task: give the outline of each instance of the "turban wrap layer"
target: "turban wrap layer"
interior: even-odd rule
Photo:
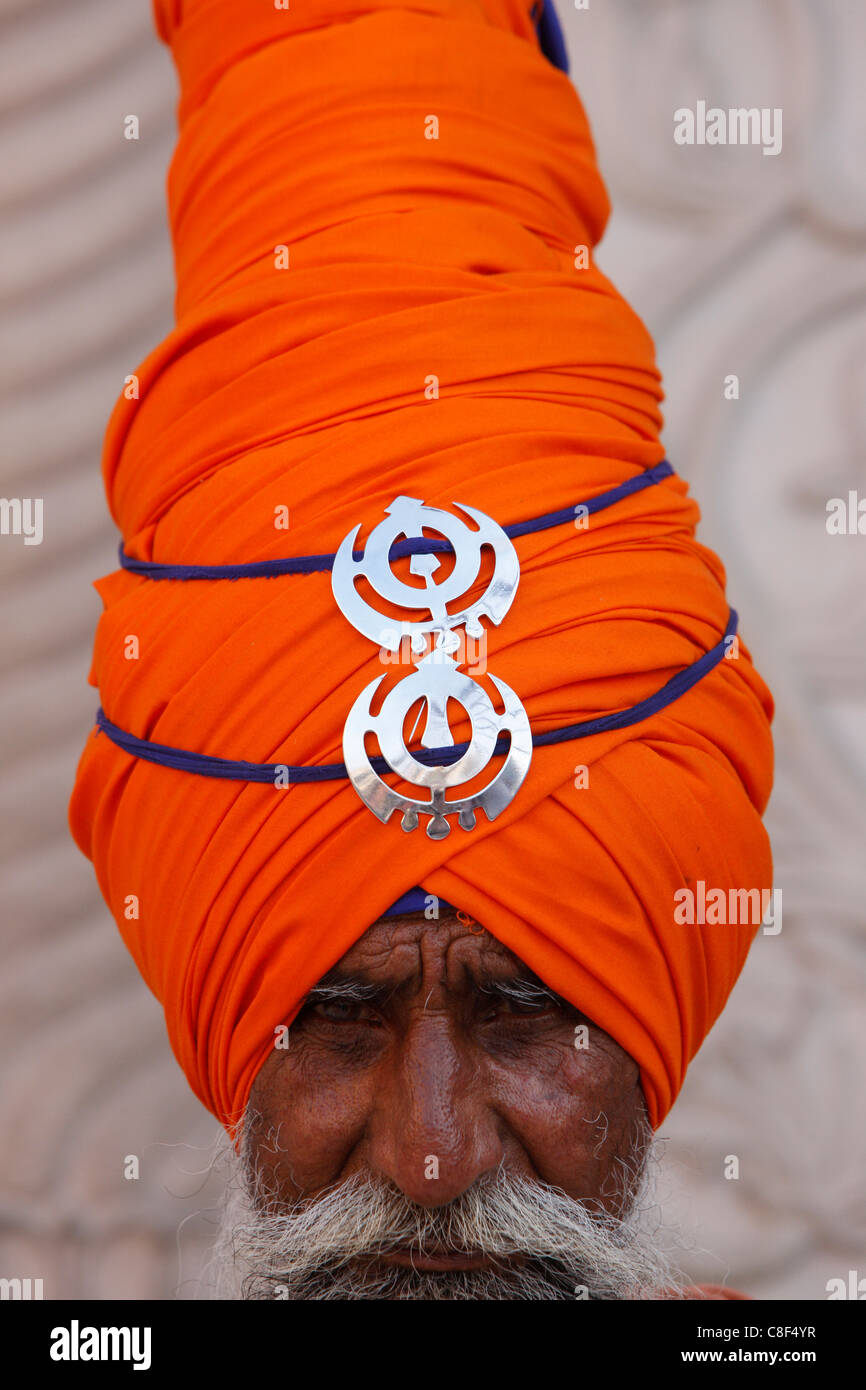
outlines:
[[[585,116],[570,81],[541,54],[528,8],[516,0],[314,0],[285,10],[228,0],[156,0],[157,26],[180,71],[179,138],[167,185],[177,276],[176,327],[138,369],[139,392],[122,395],[108,425],[103,458],[106,494],[130,556],[172,564],[227,564],[333,551],[358,522],[364,538],[399,493],[445,508],[464,500],[504,525],[572,505],[621,483],[662,460],[659,374],[648,332],[594,263],[579,268],[575,248],[596,246],[610,212]],[[771,786],[770,696],[743,645],[683,697],[636,726],[536,750],[525,782],[503,815],[438,841],[377,821],[345,779],[290,787],[219,781],[138,760],[95,732],[81,755],[70,824],[147,984],[163,1004],[172,1047],[196,1095],[228,1126],[238,1119],[280,1024],[292,1021],[309,989],[395,900],[416,884],[467,911],[637,1060],[652,1125],[660,1124],[738,975],[758,925],[682,925],[674,921],[674,892],[694,884],[769,889],[772,863],[761,818]],[[355,697],[382,669],[377,649],[335,607],[328,573],[214,582],[156,582],[121,569],[96,584],[103,601],[91,675],[109,719],[135,736],[218,757],[293,765],[341,762],[342,724]],[[637,704],[719,642],[729,615],[720,560],[694,539],[698,508],[675,476],[595,515],[587,530],[568,525],[519,538],[520,589],[503,624],[488,629],[488,668],[517,692],[537,733]],[[279,507],[289,507],[290,530],[275,527]]]

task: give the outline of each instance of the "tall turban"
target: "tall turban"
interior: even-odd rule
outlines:
[[[159,35],[171,46],[180,77],[179,136],[167,183],[177,280],[176,327],[131,376],[110,418],[104,449],[104,485],[129,558],[169,565],[224,565],[332,553],[357,524],[366,536],[398,495],[448,510],[466,501],[503,526],[577,505],[638,476],[661,461],[661,385],[648,332],[591,258],[610,212],[585,115],[570,80],[541,51],[527,0],[314,0],[287,9],[222,0],[154,0]],[[742,643],[685,694],[638,723],[536,749],[525,781],[503,814],[437,840],[375,819],[346,778],[285,786],[212,778],[146,761],[94,730],[83,751],[71,804],[71,826],[146,982],[163,1005],[172,1048],[198,1098],[229,1127],[239,1117],[280,1024],[291,1023],[309,989],[398,898],[416,885],[469,913],[637,1060],[652,1125],[660,1124],[739,973],[758,925],[677,923],[673,895],[695,884],[769,890],[772,864],[761,818],[771,786],[770,696]],[[162,580],[123,568],[96,583],[103,602],[91,674],[108,721],[139,739],[224,759],[299,766],[340,763],[345,716],[360,691],[383,670],[378,648],[338,611],[327,571],[233,580]],[[487,626],[487,666],[520,696],[534,735],[640,704],[722,641],[729,613],[721,561],[695,539],[698,509],[676,473],[591,517],[519,537],[520,587],[505,622]]]

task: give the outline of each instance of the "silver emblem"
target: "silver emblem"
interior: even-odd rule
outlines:
[[[370,713],[374,695],[386,676],[377,677],[359,694],[345,723],[342,751],[349,776],[362,801],[384,823],[397,808],[403,812],[402,827],[406,832],[416,829],[420,813],[429,815],[427,835],[440,840],[451,832],[447,817],[455,812],[462,830],[474,829],[478,807],[493,821],[510,802],[525,778],[532,757],[532,740],[528,719],[519,699],[503,681],[491,676],[504,704],[504,712],[498,714],[483,687],[461,672],[441,646],[419,662],[413,673],[399,682],[385,699],[378,715]],[[426,749],[442,749],[454,746],[447,715],[447,702],[454,699],[469,715],[472,731],[467,752],[450,764],[426,766],[408,750],[403,735],[404,720],[412,705],[421,700],[426,708],[426,724],[420,742]],[[406,782],[429,789],[429,799],[418,800],[398,794],[375,773],[365,748],[365,734],[376,734],[384,761]],[[446,800],[446,790],[466,783],[483,771],[492,756],[499,734],[509,732],[510,745],[503,767],[481,791],[467,797]]]
[[[409,635],[414,653],[425,652],[427,634],[465,624],[468,636],[478,639],[482,634],[481,618],[485,616],[498,626],[511,606],[519,581],[519,562],[514,546],[502,528],[481,511],[463,504],[456,504],[475,524],[475,530],[454,514],[424,504],[418,499],[400,495],[386,509],[388,518],[373,529],[360,560],[354,560],[353,551],[360,524],[345,537],[336,554],[332,569],[332,588],[336,602],[352,626],[380,646],[396,652],[402,636]],[[393,573],[388,555],[397,538],[423,538],[425,529],[439,533],[449,542],[454,559],[453,569],[437,584],[434,577],[442,562],[435,554],[413,554],[409,566],[410,573],[423,580],[423,587],[404,583]],[[357,590],[356,580],[363,577],[379,597],[409,612],[430,611],[429,619],[395,621],[370,606]],[[483,546],[492,548],[495,563],[492,577],[482,597],[465,606],[458,604],[478,581]],[[451,612],[448,604],[459,605]]]
[[[353,626],[382,648],[395,653],[408,635],[415,668],[390,690],[377,714],[372,713],[373,701],[386,675],[378,676],[358,695],[344,725],[343,752],[348,775],[360,798],[383,823],[399,808],[405,832],[416,829],[421,815],[428,815],[427,836],[439,841],[450,833],[449,815],[455,814],[462,829],[473,830],[479,807],[491,822],[507,807],[526,776],[533,755],[529,721],[518,697],[505,683],[490,675],[505,708],[499,714],[483,686],[461,671],[451,654],[461,646],[454,629],[464,624],[469,637],[483,636],[482,616],[498,626],[512,604],[519,581],[519,563],[515,549],[503,529],[481,511],[458,503],[475,528],[451,513],[400,495],[386,509],[388,519],[375,526],[358,561],[353,554],[360,524],[345,537],[333,559],[332,588],[338,606]],[[447,750],[455,746],[447,713],[452,700],[470,716],[471,736],[464,754],[429,766],[409,750],[403,729],[411,708],[420,702],[421,710],[407,741],[412,742],[422,712],[427,711],[421,746],[429,750]],[[412,554],[408,571],[424,583],[416,586],[399,580],[391,568],[391,548],[399,538],[423,539],[427,530],[445,538],[454,562],[437,584],[434,578],[442,563],[433,552]],[[399,794],[376,773],[366,749],[367,734],[376,735],[384,763],[406,783],[428,790],[427,800]],[[510,743],[501,769],[481,790],[464,797],[446,798],[446,792],[478,778],[495,754],[497,739],[507,733]],[[355,587],[360,578],[383,601],[414,616],[396,619],[376,610]],[[493,551],[494,571],[482,595],[468,605],[465,598],[478,583],[484,547]]]

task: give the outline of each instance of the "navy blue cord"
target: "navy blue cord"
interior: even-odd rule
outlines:
[[[179,749],[139,738],[122,730],[110,721],[100,707],[96,717],[97,725],[118,747],[141,759],[179,770],[220,779],[274,784],[277,774],[285,767],[289,784],[311,783],[348,778],[344,763],[293,766],[235,761]],[[724,637],[717,645],[688,667],[679,672],[651,696],[626,710],[569,725],[532,736],[533,747],[542,747],[630,726],[664,709],[693,687],[724,658],[738,625],[738,614],[731,607]],[[444,749],[420,749],[411,755],[425,766],[449,766],[468,750],[468,743],[464,742]],[[382,756],[373,756],[369,762],[377,773],[393,771]],[[507,732],[497,739],[493,753],[504,754],[510,745]]]
[[[121,567],[133,573],[155,580],[235,580],[247,578],[266,578],[331,571],[335,557],[333,553],[224,565],[176,565],[142,561],[126,555],[122,542],[118,553]],[[621,484],[582,503],[524,521],[505,526],[503,530],[511,539],[574,522],[578,509],[585,515],[590,515],[614,505],[625,498],[657,484],[675,473],[670,463],[666,460]],[[449,552],[451,548],[446,540],[421,537],[396,542],[391,548],[389,561],[407,555]],[[363,551],[353,551],[355,560],[363,559]]]

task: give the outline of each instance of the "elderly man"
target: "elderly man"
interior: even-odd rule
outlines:
[[[636,1065],[616,1043],[523,966],[514,955],[464,915],[447,911],[437,923],[413,913],[376,923],[317,985],[291,1029],[291,1046],[268,1059],[255,1081],[245,1139],[246,1165],[228,1208],[215,1270],[217,1290],[287,1298],[442,1298],[533,1299],[645,1297],[673,1290],[663,1255],[641,1238],[639,1197],[651,1140]]]
[[[771,787],[770,697],[739,638],[719,559],[695,540],[698,511],[659,443],[661,385],[648,333],[593,262],[609,210],[584,113],[566,76],[554,16],[508,0],[348,0],[242,7],[232,0],[156,0],[157,23],[181,73],[180,138],[168,180],[178,284],[176,328],[127,381],[106,433],[103,475],[122,538],[120,570],[98,583],[103,602],[92,675],[103,703],[79,768],[70,822],[144,977],[164,1006],[171,1045],[195,1092],[231,1134],[238,1158],[215,1284],[221,1296],[290,1298],[601,1299],[715,1296],[677,1283],[645,1222],[652,1139],[735,981],[760,921],[679,910],[689,893],[760,902],[772,880],[762,816]]]

